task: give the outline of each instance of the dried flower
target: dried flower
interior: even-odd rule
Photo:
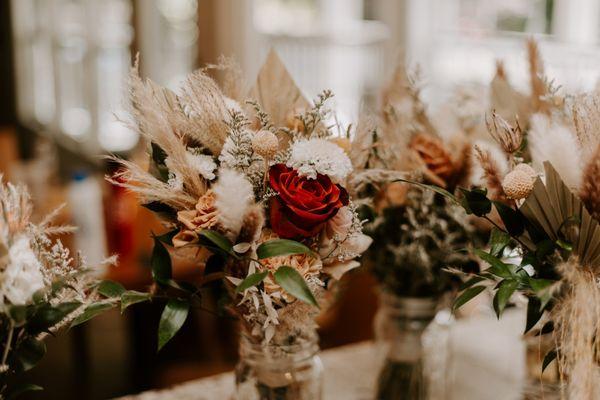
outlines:
[[[32,249],[29,238],[23,234],[15,238],[8,251],[8,264],[2,273],[0,285],[0,298],[6,298],[12,305],[24,305],[30,302],[34,293],[44,287],[44,282],[41,270],[42,266],[38,258]]]
[[[291,155],[286,165],[296,170],[300,176],[305,176],[311,179],[316,179],[318,174],[329,176],[334,182],[339,183],[343,181],[352,171],[352,165],[349,158],[341,147],[327,140],[321,139],[310,139],[295,142],[291,148]]]
[[[267,130],[261,130],[254,134],[252,141],[252,147],[254,151],[261,156],[266,159],[272,159],[278,150],[279,142],[277,136],[271,132]]]
[[[528,172],[515,169],[505,176],[502,182],[502,187],[508,198],[516,200],[527,198],[533,189],[535,178]]]
[[[486,116],[486,124],[489,133],[493,138],[502,148],[506,153],[512,155],[520,149],[523,141],[523,134],[520,126],[518,120],[515,121],[515,127],[511,126],[507,121],[500,116],[493,110],[490,120]]]
[[[234,170],[226,169],[221,169],[217,183],[213,186],[213,190],[216,196],[215,205],[218,212],[219,223],[230,239],[233,240],[237,237],[242,227],[244,218],[248,212],[251,205],[254,204],[254,192],[252,184],[248,181],[244,175]]]
[[[199,239],[198,235],[202,229],[213,229],[219,225],[218,212],[215,206],[216,197],[213,191],[209,189],[206,194],[199,198],[194,210],[185,210],[177,212],[177,220],[183,224],[184,228],[172,238],[174,247],[181,247],[193,243],[197,243]]]
[[[437,137],[427,134],[417,134],[412,139],[409,146],[416,154],[423,164],[423,174],[427,180],[442,187],[446,187],[451,179],[454,171],[454,165],[450,154],[446,149],[442,141]]]

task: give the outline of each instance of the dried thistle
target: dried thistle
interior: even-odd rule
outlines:
[[[515,119],[515,126],[511,126],[507,121],[500,116],[493,110],[490,118],[486,117],[486,125],[489,133],[495,141],[499,144],[509,157],[512,157],[522,146],[524,137],[518,119]]]

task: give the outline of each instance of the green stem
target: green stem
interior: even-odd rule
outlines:
[[[2,358],[2,361],[1,366],[5,366],[8,356],[9,351],[11,346],[14,330],[14,321],[10,320],[10,328],[9,330],[7,339]]]

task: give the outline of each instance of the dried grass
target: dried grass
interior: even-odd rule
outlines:
[[[581,400],[594,400],[599,398],[597,384],[600,374],[597,357],[600,353],[600,323],[600,291],[597,278],[590,269],[580,264],[577,259],[573,258],[557,267],[567,288],[565,292],[552,310],[552,316],[556,327],[555,336],[558,347],[558,362],[562,380],[568,382],[567,391],[567,398]]]
[[[600,220],[600,143],[584,168],[581,186],[579,193],[581,199],[590,213],[596,220]]]
[[[502,180],[503,178],[498,165],[491,155],[491,151],[482,149],[478,146],[474,146],[475,154],[480,165],[483,170],[487,188],[491,199],[506,202],[508,201],[502,187]]]

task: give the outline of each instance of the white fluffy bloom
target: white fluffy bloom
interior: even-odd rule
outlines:
[[[528,134],[529,146],[534,168],[539,172],[543,171],[543,161],[549,161],[569,187],[576,188],[580,187],[582,176],[582,153],[580,149],[576,138],[574,134],[570,129],[563,125],[558,124],[543,114],[536,114],[531,117],[531,127]]]
[[[327,175],[336,183],[342,182],[352,171],[352,165],[349,158],[341,147],[334,143],[323,139],[310,139],[296,142],[291,146],[291,154],[286,166],[296,169],[301,176],[305,176],[311,179],[316,179],[317,174]]]
[[[211,156],[203,154],[194,154],[187,151],[186,158],[188,162],[194,169],[197,172],[204,178],[208,180],[211,180],[215,178],[214,172],[217,166],[214,160]]]
[[[253,204],[254,198],[253,186],[242,173],[229,169],[223,168],[219,172],[219,178],[213,189],[216,196],[215,206],[218,211],[218,216],[220,224],[229,233],[230,239],[235,239],[241,229],[244,218],[248,211],[249,207]]]
[[[43,275],[41,271],[42,265],[31,248],[29,240],[25,235],[16,238],[8,253],[9,262],[2,274],[0,289],[0,296],[9,300],[12,305],[23,305],[29,303],[34,293],[44,287]]]

